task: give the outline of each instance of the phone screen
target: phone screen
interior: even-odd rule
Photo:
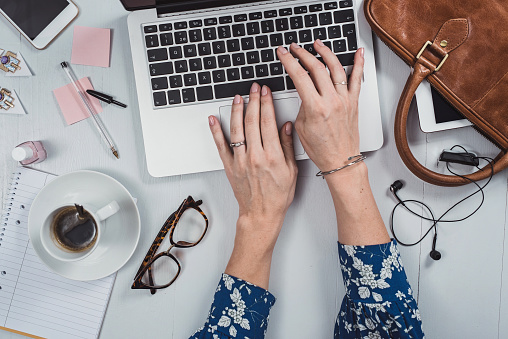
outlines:
[[[434,111],[436,123],[442,123],[459,120],[465,119],[463,115],[462,115],[452,106],[435,90],[431,87],[432,98],[434,106]]]
[[[5,14],[32,40],[33,40],[70,4],[65,0],[0,0],[0,7]]]

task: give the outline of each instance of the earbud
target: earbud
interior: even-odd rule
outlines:
[[[396,180],[390,187],[390,191],[395,194],[395,193],[403,187],[403,182],[399,180]]]
[[[437,240],[437,233],[435,233],[433,239],[432,249],[429,255],[433,260],[437,260],[436,261],[441,259],[441,253],[435,249]]]

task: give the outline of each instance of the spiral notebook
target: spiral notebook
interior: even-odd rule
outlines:
[[[56,176],[20,166],[16,172],[7,191],[0,226],[0,329],[25,335],[32,338],[83,339],[98,338],[116,274],[94,281],[73,281],[54,273],[41,262],[30,244],[27,227],[29,210],[37,193]]]

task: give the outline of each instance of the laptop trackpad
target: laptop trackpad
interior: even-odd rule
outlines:
[[[285,98],[283,99],[275,99],[274,103],[277,125],[279,131],[285,122],[290,121],[294,123],[299,110],[299,102],[298,98]],[[230,130],[231,104],[226,106],[221,106],[219,110],[219,117],[222,129],[228,141],[230,141]],[[295,155],[303,155],[305,152],[296,132],[293,127],[293,136]]]

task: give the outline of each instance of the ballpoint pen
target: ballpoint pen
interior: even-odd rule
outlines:
[[[92,105],[86,96],[85,91],[82,87],[74,73],[67,62],[63,61],[61,65],[66,74],[71,81],[74,88],[78,94],[86,109],[92,119],[91,119],[106,143],[111,150],[113,154],[116,158],[120,158],[112,140],[103,124]]]

